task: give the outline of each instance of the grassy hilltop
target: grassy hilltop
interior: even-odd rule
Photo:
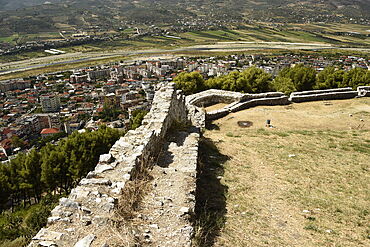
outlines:
[[[206,188],[201,197],[201,215],[199,221],[198,236],[199,246],[207,246],[213,243],[217,246],[363,246],[369,246],[369,179],[370,135],[368,122],[370,118],[370,102],[368,98],[363,99],[302,103],[288,106],[258,107],[231,114],[214,122],[213,129],[205,131],[205,139],[201,147],[205,153],[201,163],[205,167],[200,181]],[[249,121],[252,126],[248,128],[240,128],[237,121]],[[266,119],[270,119],[274,128],[265,128]],[[222,106],[216,106],[207,109],[212,110]]]

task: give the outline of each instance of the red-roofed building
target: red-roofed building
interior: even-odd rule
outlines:
[[[10,139],[4,139],[6,140],[2,140],[0,143],[0,150],[6,155],[11,152],[12,148],[12,143]]]
[[[42,129],[41,133],[40,133],[42,137],[42,138],[46,138],[46,137],[54,135],[60,133],[59,129],[55,128],[46,128]]]

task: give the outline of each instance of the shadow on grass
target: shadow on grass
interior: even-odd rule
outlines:
[[[226,205],[226,195],[229,188],[221,183],[219,177],[224,175],[224,170],[223,165],[230,157],[221,154],[213,142],[209,139],[203,137],[200,142],[199,151],[198,173],[197,181],[196,198],[195,215],[193,221],[195,231],[195,235],[193,241],[193,246],[212,246],[214,243],[216,238],[219,234],[225,223]]]
[[[206,123],[206,128],[209,130],[220,130],[219,126],[213,123]]]

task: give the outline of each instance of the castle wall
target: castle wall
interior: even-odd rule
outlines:
[[[195,113],[198,114],[198,121],[200,118],[202,122],[215,120],[226,116],[230,113],[239,111],[261,105],[284,105],[292,103],[290,102],[296,103],[312,101],[328,100],[349,99],[357,97],[370,97],[370,86],[363,86],[358,88],[357,91],[353,91],[352,88],[344,88],[321,90],[315,90],[292,93],[289,98],[284,94],[280,92],[273,92],[257,94],[244,94],[236,92],[232,92],[221,90],[217,90],[213,89],[194,94],[186,97],[186,101],[189,109],[191,109],[192,115]],[[206,106],[212,105],[219,103],[230,103],[221,109],[207,112],[203,109]],[[188,116],[193,119],[195,116]]]
[[[174,123],[187,123],[187,113],[185,105],[185,97],[181,94],[177,94],[173,84],[168,84],[162,86],[155,95],[151,110],[145,117],[141,126],[135,130],[131,130],[116,142],[108,154],[101,155],[100,160],[95,169],[82,179],[77,187],[72,190],[68,198],[61,198],[58,206],[52,210],[47,227],[40,230],[29,245],[30,247],[39,246],[73,246],[77,247],[94,246],[109,246],[110,241],[120,237],[112,235],[112,221],[115,217],[114,213],[122,191],[128,181],[134,179],[135,175],[145,167],[152,166],[162,147],[165,136]],[[190,154],[195,157],[188,160],[195,164],[187,166],[192,169],[188,174],[196,174],[197,156],[197,143],[193,143],[196,150]],[[195,190],[196,185],[195,176],[191,176],[189,184],[189,190]],[[188,230],[184,239],[190,239],[192,234],[190,221]],[[194,200],[189,200],[187,207],[191,210],[196,206]]]
[[[188,198],[186,202],[186,210],[193,211],[195,206],[195,197],[190,192],[196,190],[196,173],[198,153],[199,129],[204,128],[207,121],[218,119],[235,112],[261,105],[284,105],[294,102],[301,102],[319,100],[344,99],[370,95],[370,87],[359,87],[357,92],[349,88],[341,89],[310,91],[293,93],[290,98],[282,93],[277,92],[257,94],[245,94],[220,90],[210,90],[185,97],[181,92],[175,90],[174,84],[165,84],[156,92],[151,110],[144,119],[141,126],[135,130],[131,130],[114,144],[108,154],[101,155],[99,162],[93,171],[80,181],[79,185],[73,189],[67,198],[61,198],[58,206],[54,208],[49,218],[47,227],[40,230],[28,247],[43,246],[53,246],[98,247],[107,246],[116,238],[121,242],[123,237],[115,233],[113,224],[115,213],[121,193],[128,181],[135,179],[136,175],[141,172],[143,167],[152,167],[162,150],[164,141],[172,126],[178,126],[190,124],[198,128],[184,148],[189,149],[178,155],[186,160],[180,170],[186,168],[186,179],[188,186],[184,191],[184,198]],[[180,229],[187,229],[174,234],[181,235],[185,242],[180,243],[176,246],[190,246],[191,237],[194,232],[190,221]],[[206,113],[203,107],[209,105],[219,103],[230,103],[224,108]]]
[[[359,86],[357,89],[358,93],[360,97],[370,97],[370,86]]]

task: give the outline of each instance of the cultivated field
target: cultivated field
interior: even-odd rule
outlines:
[[[216,246],[370,246],[370,98],[359,99],[295,104],[287,106],[257,107],[229,115],[213,123],[212,129],[205,132],[201,148],[203,152],[201,171],[200,184],[208,187],[198,192],[198,209],[198,245],[203,246],[214,244]],[[239,127],[238,121],[251,121],[253,126],[245,128]],[[270,119],[273,128],[265,127],[266,119]]]
[[[253,25],[243,25],[239,29],[199,31],[180,33],[175,33],[169,36],[148,36],[127,40],[127,35],[135,33],[135,29],[126,29],[120,32],[123,37],[110,41],[98,42],[82,45],[77,45],[61,48],[67,54],[59,55],[51,55],[42,51],[24,52],[12,55],[4,55],[0,57],[0,80],[28,75],[24,71],[30,71],[34,74],[45,67],[49,67],[48,71],[57,71],[66,68],[66,64],[72,64],[77,63],[88,66],[96,63],[100,60],[117,61],[117,57],[127,56],[137,54],[149,54],[154,53],[163,54],[186,55],[221,55],[225,53],[250,52],[259,53],[268,53],[291,50],[300,51],[318,51],[333,54],[341,53],[350,55],[369,54],[370,46],[369,28],[365,25],[339,24],[287,24],[281,28],[274,27],[267,23],[260,23]],[[0,42],[19,42],[23,40],[31,40],[35,35],[30,34],[26,36],[13,35],[8,37],[0,37]],[[61,38],[60,33],[41,33],[37,38],[49,40]]]

